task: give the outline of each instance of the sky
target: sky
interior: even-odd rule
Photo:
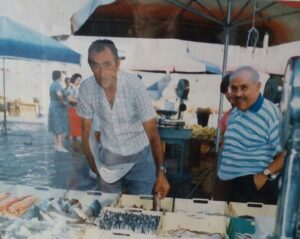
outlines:
[[[67,35],[71,34],[71,26],[70,19],[72,15],[76,12],[88,2],[88,0],[0,0],[0,16],[7,16],[16,21],[34,29],[42,33],[50,36],[61,35]]]

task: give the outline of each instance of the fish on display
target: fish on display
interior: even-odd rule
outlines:
[[[38,205],[34,206],[23,218],[32,218],[36,217],[41,221],[58,221],[61,223],[72,224],[76,225],[77,224],[90,224],[94,217],[98,216],[100,211],[102,207],[99,201],[95,200],[89,207],[83,208],[81,204],[78,200],[71,200],[64,198],[55,199],[51,198],[46,200],[41,201]]]
[[[8,196],[0,202],[2,206],[3,210],[9,208],[11,213],[15,213],[19,214],[24,212],[25,206],[31,205],[30,209],[20,217],[14,219],[0,216],[0,239],[26,239],[24,238],[37,239],[43,238],[52,239],[80,239],[86,225],[91,225],[95,226],[94,222],[94,218],[99,215],[102,208],[102,206],[98,200],[94,200],[90,205],[83,208],[79,200],[71,200],[64,198],[54,199],[53,197],[46,200],[42,200],[32,206],[32,202],[36,200],[36,198],[30,197],[10,197]],[[19,202],[12,208],[12,202]]]
[[[94,200],[92,204],[85,210],[85,214],[88,218],[92,218],[97,217],[102,209],[102,205],[101,204],[98,200]]]
[[[24,199],[17,202],[8,207],[6,211],[7,214],[12,216],[17,217],[23,215],[37,200],[38,199],[34,196],[30,196],[25,198]]]
[[[106,230],[118,229],[123,230],[130,230],[136,233],[153,234],[155,234],[158,228],[160,220],[160,216],[158,215],[150,215],[141,213],[125,212],[115,212],[107,210],[101,212],[100,216],[99,225],[100,228]]]
[[[37,199],[37,198],[31,195],[27,195],[22,197],[15,196],[11,196],[7,197],[1,201],[0,202],[0,214],[4,215],[17,216],[21,215],[27,211],[35,202]]]

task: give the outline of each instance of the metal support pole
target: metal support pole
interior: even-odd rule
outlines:
[[[278,199],[278,206],[274,234],[268,238],[285,239],[300,238],[300,158],[300,106],[295,102],[299,102],[300,96],[299,90],[300,76],[299,72],[300,68],[300,57],[296,57],[289,60],[287,68],[293,73],[285,76],[286,80],[284,86],[283,97],[281,102],[283,117],[281,128],[281,142],[283,149],[286,153],[283,170],[283,176],[280,184],[280,191]]]
[[[222,80],[225,75],[226,73],[228,54],[228,50],[230,37],[231,23],[232,1],[233,0],[228,0],[227,3],[227,14],[225,28],[225,29],[224,52],[223,57]],[[219,167],[219,163],[220,163],[218,159],[219,155],[219,148],[221,133],[220,131],[219,124],[221,117],[223,108],[224,94],[220,93],[220,97],[218,115],[218,123],[217,134],[215,152],[216,162],[215,167],[213,171],[213,180],[211,192],[213,192],[214,188],[216,175],[217,175],[217,171]]]
[[[287,156],[285,160],[284,172],[282,179],[282,186],[279,198],[277,213],[277,220],[275,226],[275,237],[271,238],[296,238],[297,228],[299,208],[300,190],[299,186],[300,178],[300,154],[294,150],[287,153]]]
[[[3,100],[4,104],[4,117],[2,125],[2,134],[5,136],[7,136],[7,108],[6,95],[5,88],[6,90],[5,79],[5,60],[3,57],[3,90],[4,102]]]

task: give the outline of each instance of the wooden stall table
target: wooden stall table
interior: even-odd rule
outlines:
[[[165,127],[158,127],[159,132],[161,140],[165,143],[167,144],[174,145],[179,145],[180,149],[180,155],[178,159],[177,160],[177,173],[171,176],[174,177],[179,178],[183,177],[184,164],[185,158],[186,149],[187,141],[191,139],[192,135],[192,130],[188,128]]]
[[[189,163],[192,170],[192,182],[197,188],[201,185],[204,192],[209,194],[213,193],[211,192],[212,186],[213,178],[216,160],[215,153],[215,139],[199,138],[193,138],[190,140],[189,153]]]

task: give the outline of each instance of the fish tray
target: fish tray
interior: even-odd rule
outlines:
[[[227,215],[228,213],[228,206],[227,202],[223,201],[212,201],[212,200],[196,198],[192,199],[185,199],[177,198],[175,199],[174,208],[174,212],[176,212],[187,213],[187,214],[191,213],[195,214],[200,213],[208,214]]]
[[[258,216],[275,217],[277,209],[277,205],[273,205],[260,203],[256,203],[252,202],[244,203],[230,202],[229,205],[229,214],[232,216],[250,216],[254,217]]]

